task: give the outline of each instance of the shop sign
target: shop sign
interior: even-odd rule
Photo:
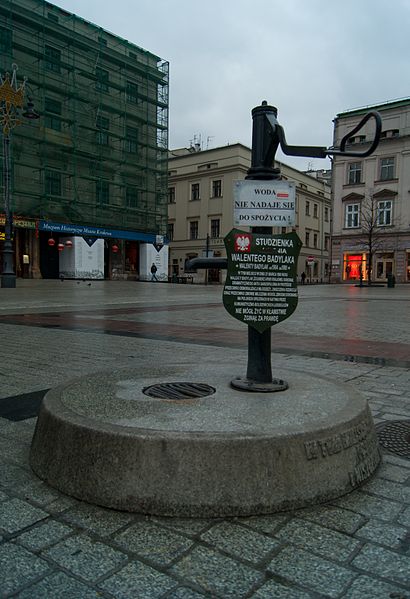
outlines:
[[[249,180],[234,181],[234,225],[243,226],[293,226],[295,223],[295,183],[290,181],[275,180],[271,181]]]
[[[13,226],[20,228],[33,229],[37,228],[36,227],[36,221],[33,220],[33,221],[16,216],[13,216]],[[4,226],[5,224],[5,217],[4,215],[0,215],[0,226]]]
[[[227,276],[223,293],[223,302],[227,311],[235,318],[262,332],[273,325],[286,319],[293,313],[296,308],[298,300],[297,287],[297,263],[302,243],[295,232],[279,235],[266,235],[233,229],[225,238],[225,244],[228,262],[227,267]]]
[[[118,239],[122,239],[140,241],[148,243],[156,243],[156,235],[152,233],[144,233],[136,231],[109,229],[102,227],[87,226],[53,222],[41,220],[38,227],[40,231],[46,231],[52,233],[85,237],[109,238]]]

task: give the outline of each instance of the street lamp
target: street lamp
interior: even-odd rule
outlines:
[[[19,86],[17,80],[17,72],[18,68],[16,64],[12,64],[12,74],[6,72],[4,76],[0,75],[0,123],[2,130],[3,154],[3,174],[4,196],[5,226],[5,234],[3,248],[3,267],[1,279],[1,288],[16,288],[16,276],[14,270],[13,262],[14,254],[12,241],[13,223],[13,217],[10,202],[10,141],[11,131],[22,122],[20,119],[20,113],[23,109],[24,97],[25,95],[26,77]],[[35,120],[40,117],[34,110],[34,105],[31,99],[28,97],[27,107],[25,111],[21,113],[23,117],[31,120]]]

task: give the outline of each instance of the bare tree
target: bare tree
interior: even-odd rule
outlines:
[[[385,233],[383,225],[388,224],[383,222],[383,217],[379,208],[379,199],[374,197],[372,191],[361,201],[360,212],[360,217],[361,237],[357,242],[367,254],[366,268],[367,274],[367,283],[370,287],[372,283],[372,270],[373,260],[376,253],[385,248]]]

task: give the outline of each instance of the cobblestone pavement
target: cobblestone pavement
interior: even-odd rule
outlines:
[[[410,599],[410,436],[408,456],[384,452],[383,462],[375,477],[358,490],[326,505],[270,516],[212,520],[156,518],[101,509],[62,495],[39,480],[29,469],[28,454],[35,423],[34,410],[45,389],[94,371],[167,362],[194,364],[204,360],[222,362],[228,350],[242,370],[246,368],[246,328],[223,311],[220,287],[117,282],[18,281],[18,289],[0,291],[0,597],[27,599],[93,598],[120,599],[194,599],[207,598],[298,599]],[[410,287],[361,289],[350,286],[302,286],[299,305],[293,316],[273,328],[273,372],[280,374],[281,368],[303,370],[352,385],[369,399],[376,423],[410,422]]]

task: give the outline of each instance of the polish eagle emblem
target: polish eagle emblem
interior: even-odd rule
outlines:
[[[250,235],[245,234],[241,234],[236,236],[235,237],[235,251],[244,252],[250,252],[251,243],[251,239]]]

